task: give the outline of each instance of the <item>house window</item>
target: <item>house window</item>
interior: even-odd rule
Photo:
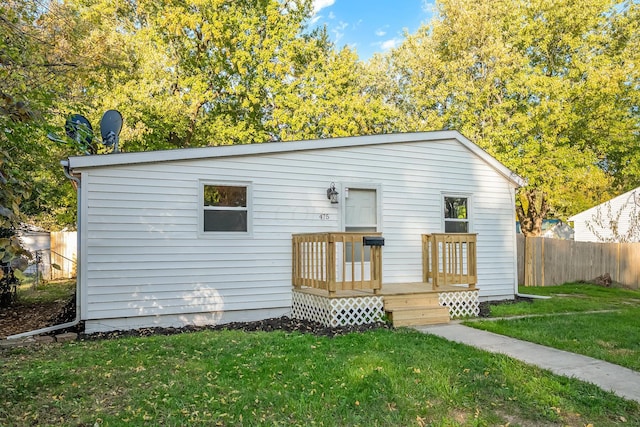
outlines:
[[[248,232],[249,227],[248,220],[248,186],[244,185],[226,185],[204,184],[202,188],[203,214],[202,231],[207,232]]]
[[[444,196],[444,233],[469,233],[469,218],[468,213],[469,199],[466,197],[456,197]]]

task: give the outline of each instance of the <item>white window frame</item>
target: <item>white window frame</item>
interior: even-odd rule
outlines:
[[[198,236],[205,238],[227,238],[250,237],[253,235],[253,205],[252,188],[253,186],[251,182],[235,181],[207,180],[200,180],[198,190]],[[246,188],[247,231],[204,231],[204,214],[205,210],[243,210],[245,209],[221,207],[204,207],[204,190],[205,186],[219,186],[242,187]]]
[[[473,198],[472,194],[468,193],[442,192],[441,195],[441,207],[440,212],[442,221],[441,224],[441,229],[443,233],[446,233],[446,222],[465,222],[468,224],[466,233],[473,233]],[[467,199],[467,216],[466,220],[462,220],[451,218],[445,218],[445,198],[463,198]]]

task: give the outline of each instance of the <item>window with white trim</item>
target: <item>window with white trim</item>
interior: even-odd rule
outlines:
[[[444,196],[444,233],[467,233],[470,231],[469,216],[469,197],[451,196]]]
[[[203,210],[202,217],[201,231],[206,233],[213,232],[234,232],[247,233],[249,230],[249,214],[248,203],[249,189],[248,185],[226,184],[215,184],[203,183],[201,192],[202,196],[202,205]]]

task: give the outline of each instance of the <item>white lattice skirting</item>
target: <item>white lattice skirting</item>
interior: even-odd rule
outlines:
[[[292,317],[294,318],[314,321],[330,327],[373,323],[381,320],[384,313],[383,308],[383,296],[346,297],[342,298],[329,298],[300,292],[294,289],[292,296]]]
[[[439,302],[441,306],[445,306],[449,308],[451,318],[455,318],[469,316],[476,316],[480,313],[479,304],[479,290],[467,290],[469,291],[451,292],[447,292],[439,293]]]

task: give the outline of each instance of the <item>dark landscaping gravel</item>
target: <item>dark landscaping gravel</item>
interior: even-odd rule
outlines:
[[[74,332],[79,334],[79,339],[87,340],[110,339],[124,337],[139,337],[155,335],[170,335],[209,330],[223,330],[264,331],[268,332],[273,331],[296,332],[331,337],[342,335],[352,332],[361,332],[374,329],[387,328],[393,328],[389,324],[382,322],[364,325],[328,327],[316,322],[291,318],[285,316],[281,317],[249,322],[238,322],[206,326],[189,326],[178,328],[142,328],[138,329],[87,334],[84,333],[84,327],[82,323],[75,327],[55,331],[51,335],[66,332]],[[61,324],[73,321],[75,317],[75,297],[68,301],[61,312],[52,320],[52,324]]]

